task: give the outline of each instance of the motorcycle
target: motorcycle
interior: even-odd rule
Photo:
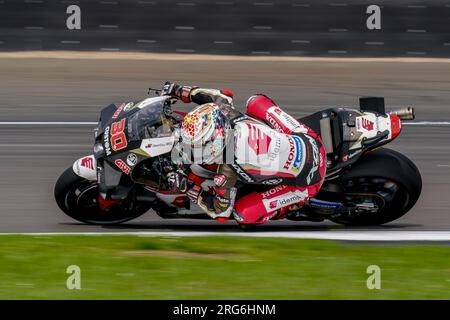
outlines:
[[[172,187],[168,177],[180,168],[171,160],[171,154],[177,139],[176,132],[183,120],[184,113],[171,110],[177,98],[160,94],[161,90],[149,89],[157,95],[136,103],[130,102],[116,106],[112,104],[102,110],[98,124],[94,131],[95,140],[92,154],[79,159],[62,173],[56,183],[54,193],[57,204],[65,214],[83,223],[105,225],[118,224],[137,218],[151,209],[162,218],[211,218],[193,206],[186,195]],[[421,176],[415,164],[400,152],[381,147],[396,138],[401,133],[402,121],[414,120],[414,108],[408,108],[386,113],[383,98],[369,97],[360,99],[360,110],[345,108],[329,108],[298,120],[320,134],[327,154],[327,174],[320,192],[302,207],[290,210],[282,217],[294,221],[322,221],[327,220],[346,225],[378,225],[390,222],[404,215],[414,206],[420,195],[422,186]],[[237,188],[236,199],[256,190],[264,192],[280,183],[275,179],[260,185],[249,185],[242,179]],[[206,177],[212,173],[205,172]]]

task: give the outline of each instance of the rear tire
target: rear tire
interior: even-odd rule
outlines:
[[[55,186],[54,193],[55,199],[60,209],[66,214],[72,218],[81,222],[89,224],[102,225],[110,225],[119,224],[136,218],[140,216],[150,209],[151,204],[135,201],[132,196],[110,206],[105,210],[101,209],[98,203],[98,185],[96,181],[90,181],[76,175],[71,167],[64,171],[57,181]]]
[[[393,150],[387,149],[378,149],[364,155],[348,172],[343,174],[340,179],[345,191],[345,198],[349,201],[359,201],[365,197],[374,199],[379,208],[377,212],[368,212],[353,214],[344,214],[337,217],[330,218],[331,221],[341,224],[355,226],[371,226],[384,224],[396,220],[408,212],[416,203],[420,195],[422,187],[422,181],[420,173],[414,163],[405,156]]]

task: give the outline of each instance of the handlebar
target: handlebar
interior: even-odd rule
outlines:
[[[390,114],[394,114],[395,115],[402,120],[414,120],[415,118],[415,113],[414,108],[410,107],[406,107],[408,108],[404,108],[391,111]]]
[[[162,91],[161,89],[149,88],[148,89],[148,93],[149,95],[152,91],[153,92],[157,95],[161,95]]]

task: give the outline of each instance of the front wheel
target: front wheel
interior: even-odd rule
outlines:
[[[420,196],[422,185],[421,175],[414,163],[405,156],[395,151],[388,149],[378,149],[364,155],[349,171],[340,177],[340,182],[343,189],[341,200],[345,207],[352,208],[349,212],[338,215],[330,218],[331,221],[341,224],[348,225],[381,225],[396,220],[408,212],[415,204]]]
[[[150,204],[146,203],[142,203],[134,200],[132,196],[111,205],[105,209],[101,209],[98,201],[99,197],[98,185],[96,181],[90,181],[80,177],[74,173],[71,167],[64,171],[56,183],[54,191],[55,199],[60,209],[66,214],[72,218],[81,222],[89,224],[106,225],[119,224],[136,218],[143,214],[150,209]]]

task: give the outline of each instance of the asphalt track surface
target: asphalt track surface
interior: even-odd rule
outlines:
[[[53,186],[60,173],[79,157],[90,153],[93,134],[91,125],[4,124],[4,122],[95,122],[101,108],[110,103],[146,98],[147,87],[158,87],[166,80],[208,87],[226,88],[234,91],[237,106],[241,107],[248,96],[256,92],[266,93],[293,116],[301,116],[331,106],[357,106],[359,96],[385,96],[388,107],[415,106],[417,113],[417,121],[450,121],[450,62],[397,62],[307,61],[290,62],[286,61],[182,61],[59,59],[0,59],[0,227],[0,233],[21,232],[105,232],[226,231],[239,231],[234,222],[222,224],[211,221],[187,220],[162,220],[150,211],[139,219],[116,227],[89,226],[77,223],[61,213],[53,199]],[[402,135],[390,147],[404,153],[416,163],[423,177],[423,193],[417,205],[404,217],[388,225],[367,229],[381,231],[425,231],[450,229],[450,125],[405,125]],[[260,231],[337,231],[350,229],[331,223],[306,223],[282,221],[269,223],[260,227]],[[179,105],[178,109],[188,109],[188,105]],[[353,232],[368,228],[352,228]]]

